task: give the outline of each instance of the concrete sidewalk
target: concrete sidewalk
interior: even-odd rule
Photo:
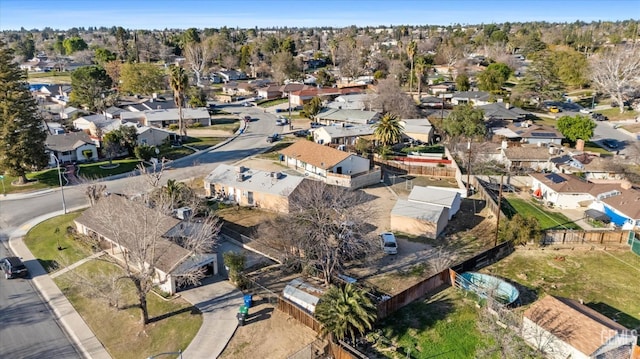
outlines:
[[[111,357],[101,343],[95,336],[92,331],[61,291],[39,262],[33,255],[23,242],[22,237],[34,225],[52,217],[63,214],[60,211],[36,218],[25,224],[11,234],[9,245],[16,256],[21,257],[29,270],[32,281],[54,313],[58,321],[63,327],[65,331],[74,342],[81,353],[88,358],[103,358],[107,359]]]

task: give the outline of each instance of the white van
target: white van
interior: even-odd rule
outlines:
[[[397,242],[395,237],[393,233],[389,232],[385,232],[380,234],[381,244],[381,246],[385,254],[397,254]]]

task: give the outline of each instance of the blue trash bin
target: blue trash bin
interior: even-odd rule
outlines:
[[[248,308],[250,308],[252,304],[252,295],[245,295],[244,298],[244,306]]]

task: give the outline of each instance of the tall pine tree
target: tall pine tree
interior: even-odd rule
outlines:
[[[19,177],[19,183],[27,182],[26,173],[35,169],[43,167],[47,164],[47,156],[45,152],[46,133],[39,115],[37,105],[29,90],[25,72],[19,68],[18,64],[13,62],[13,51],[0,41],[0,171]]]

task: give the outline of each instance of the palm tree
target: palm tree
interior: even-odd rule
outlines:
[[[187,89],[188,85],[188,77],[183,67],[179,66],[172,66],[170,70],[170,75],[169,80],[170,86],[174,93],[174,99],[175,103],[178,108],[179,112],[179,133],[183,138],[187,136],[186,127],[183,120],[183,116],[182,109],[185,103],[185,93]]]
[[[410,83],[409,92],[413,91],[412,90],[413,75],[414,71],[413,72],[414,66],[414,58],[417,48],[417,43],[413,40],[412,39],[407,46],[407,54],[410,60],[411,67],[410,72]]]
[[[420,97],[421,91],[422,79],[424,75],[424,72],[427,66],[426,62],[425,62],[424,58],[425,57],[419,56],[415,62],[415,69],[416,77],[418,84],[418,94]]]
[[[377,317],[377,309],[365,291],[359,289],[350,283],[343,287],[331,286],[323,295],[315,310],[315,316],[322,326],[321,334],[325,336],[329,334],[334,338],[338,340],[344,340],[347,334],[354,342],[357,335],[363,335],[367,329],[371,329]]]
[[[404,132],[404,128],[397,116],[391,113],[386,113],[375,125],[374,136],[379,143],[384,147],[391,145],[400,141]]]

